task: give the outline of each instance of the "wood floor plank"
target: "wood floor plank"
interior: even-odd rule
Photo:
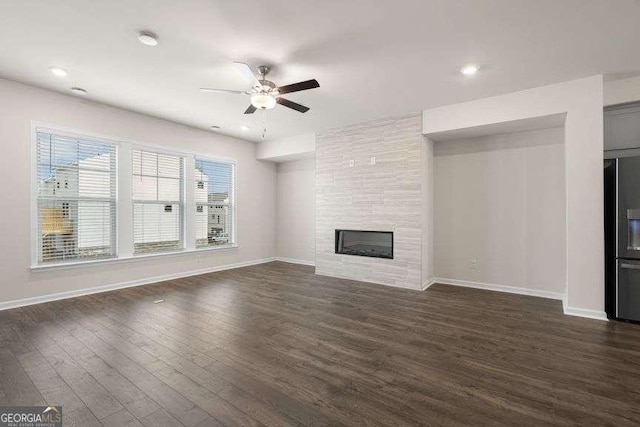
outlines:
[[[26,406],[33,405],[44,405],[45,401],[41,394],[15,356],[9,349],[4,348],[0,348],[0,388],[9,404]]]
[[[74,337],[57,327],[51,325],[47,327],[49,334],[59,345],[63,347],[68,354],[99,383],[119,402],[130,412],[136,417],[143,417],[156,411],[161,407],[127,379]]]
[[[0,347],[11,350],[14,355],[18,356],[32,351],[36,349],[19,331],[12,322],[8,323],[0,324]]]
[[[102,425],[93,413],[87,406],[84,405],[72,411],[66,411],[63,406],[63,425],[66,427],[101,427]]]
[[[153,327],[153,325],[148,325],[151,326]],[[490,399],[490,401],[491,401],[491,400]]]
[[[139,420],[146,427],[182,427],[183,425],[166,411],[162,408],[157,411]]]
[[[47,362],[39,351],[36,350],[31,352],[23,354],[18,357],[19,361],[42,395],[47,405],[63,406],[65,412],[72,412],[80,409],[85,406],[83,402],[58,374],[51,365]]]
[[[102,335],[108,343],[126,343],[126,339],[132,338],[139,346],[136,350],[141,348],[154,355],[177,371],[214,393],[218,395],[228,402],[240,408],[255,418],[259,418],[265,425],[286,425],[291,423],[281,414],[273,410],[278,406],[266,405],[260,400],[248,394],[225,380],[202,368],[187,358],[182,357],[178,354],[152,341],[134,333],[127,336],[120,335],[116,336]],[[208,358],[207,363],[210,364],[215,360]],[[153,359],[150,363],[156,363],[155,366],[159,366]],[[153,368],[154,373],[160,370]],[[94,331],[99,330],[94,327]],[[129,350],[134,349],[130,346]]]
[[[324,407],[328,411],[335,413],[335,406],[345,409],[340,415],[352,418],[351,423],[359,424],[368,419],[372,422],[376,419],[389,419],[389,422],[395,425],[403,425],[404,421],[399,418],[395,418],[387,411],[365,402],[361,402],[351,393],[332,393],[331,389],[336,387],[334,379],[325,375],[325,380],[310,376],[304,377],[308,372],[306,367],[301,367],[293,371],[291,364],[281,360],[288,357],[284,353],[274,354],[271,350],[263,349],[259,355],[254,349],[247,347],[235,349],[231,359],[247,359],[244,369],[268,364],[267,368],[260,371],[277,371],[280,382],[287,381],[290,385],[290,389],[300,390],[303,384],[305,393],[315,394],[313,400],[315,405]],[[228,352],[230,348],[216,348],[214,342],[206,335],[199,335],[200,341],[186,330],[184,335],[159,326],[156,321],[150,320],[146,312],[137,320],[129,318],[127,325],[136,330],[135,334],[142,334],[164,342],[167,346],[175,346],[180,343],[179,348],[190,347],[197,343],[202,351],[215,352],[215,358],[229,359]],[[122,316],[116,307],[110,320],[116,322]],[[338,389],[345,383],[342,379],[337,385]],[[265,352],[270,353],[271,357],[265,359]],[[125,324],[120,326],[126,328]],[[118,301],[119,306],[122,301]]]
[[[77,326],[73,336],[88,347],[105,362],[147,395],[151,399],[186,426],[194,426],[211,417],[192,402],[157,378],[149,371],[119,351],[105,343],[90,332]]]
[[[104,427],[144,427],[134,416],[134,415],[125,409],[124,409],[102,419],[101,422]]]
[[[559,301],[434,284],[424,293],[314,275],[311,267],[275,262],[265,264],[0,312],[0,361],[18,369],[14,372],[0,371],[16,388],[0,385],[0,403],[41,398],[50,401],[60,395],[71,395],[62,406],[68,425],[142,425],[146,426],[285,425],[333,426],[470,425],[540,426],[597,425],[631,426],[640,424],[640,326],[564,316]],[[99,396],[111,397],[114,404],[98,405]]]
[[[225,400],[230,401],[254,417],[258,417],[267,424],[276,425],[285,425],[290,423],[283,416],[300,421],[300,406],[290,400],[288,410],[283,413],[274,412],[273,408],[279,408],[279,405],[265,404],[261,396],[252,397],[244,391],[212,373],[200,367],[188,359],[181,358],[178,354],[133,331],[123,335],[122,332],[129,329],[122,324],[118,337],[114,339],[121,343],[125,340],[130,339],[142,348],[157,356],[169,365],[210,390],[221,395]],[[315,411],[309,411],[313,415],[305,417],[307,421],[314,420],[316,425],[330,423]],[[189,349],[183,345],[174,345],[169,341],[168,346],[176,351]],[[268,399],[276,392],[269,389]],[[208,358],[207,363],[212,363],[214,359]]]
[[[85,370],[78,364],[74,360],[66,351],[51,339],[44,341],[38,339],[34,343],[47,362],[54,368],[57,373],[93,413],[99,419],[103,418],[124,408],[102,385],[101,385]],[[46,323],[41,326],[46,329]]]
[[[397,405],[403,406],[403,402],[404,396],[398,396]],[[388,395],[386,399],[382,399],[381,404],[382,405],[386,404],[385,403],[384,400],[388,400]],[[253,340],[257,342],[261,339],[257,337]],[[401,408],[404,410],[407,408]],[[406,410],[404,413],[405,413],[406,416]],[[291,353],[291,351],[288,352]],[[335,372],[332,373],[335,374]],[[337,378],[337,375],[336,376]]]
[[[197,383],[170,367],[156,371],[154,374],[159,378],[210,414],[224,425],[231,426],[263,426],[264,424],[254,419],[231,404]]]

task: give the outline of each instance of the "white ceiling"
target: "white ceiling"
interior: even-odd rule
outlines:
[[[397,114],[603,73],[612,78],[640,73],[640,2],[636,0],[264,0],[56,0],[0,0],[0,76],[66,93],[72,85],[86,88],[90,99],[206,129],[213,125],[221,126],[221,132],[259,142],[263,114],[242,115],[249,102],[247,97],[199,92],[201,86],[246,90],[246,83],[230,64],[237,60],[255,66],[265,63],[275,66],[270,78],[281,85],[316,77],[322,87],[286,97],[312,108],[306,115],[279,106],[267,112],[268,139],[307,133]],[[138,30],[152,30],[161,38],[158,47],[147,47],[136,40]],[[464,78],[457,70],[466,63],[478,63],[483,69],[473,78]],[[70,74],[63,80],[47,72],[50,66],[64,67]],[[246,133],[239,129],[244,123],[252,128]]]

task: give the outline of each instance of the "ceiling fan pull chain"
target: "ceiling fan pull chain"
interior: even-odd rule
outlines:
[[[264,141],[266,137],[267,129],[267,120],[266,109],[263,109],[263,125],[262,140]]]

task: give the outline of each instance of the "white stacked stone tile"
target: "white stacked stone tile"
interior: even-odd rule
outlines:
[[[423,139],[421,132],[421,114],[415,113],[318,133],[316,142],[316,274],[365,281],[421,290],[422,278],[422,188],[423,166],[421,156],[421,146]],[[335,229],[394,231],[394,259],[371,258],[334,254]],[[376,164],[372,166],[369,159],[376,156]],[[356,163],[350,168],[350,160]]]

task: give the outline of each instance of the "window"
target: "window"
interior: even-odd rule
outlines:
[[[234,230],[235,212],[235,167],[233,163],[195,158],[195,172],[196,248],[231,244],[235,242]]]
[[[169,153],[156,149],[53,129],[45,125],[33,125],[32,190],[32,268],[52,268],[57,266],[112,259],[129,258],[136,255],[165,253],[230,246],[236,242],[235,229],[235,191],[236,171],[234,162],[209,160],[184,153]],[[119,160],[125,160],[132,168],[118,168]],[[127,225],[119,229],[118,224]]]
[[[116,254],[116,146],[112,143],[83,137],[77,137],[43,129],[36,129],[37,199],[37,263],[41,264],[113,258]]]
[[[133,168],[132,184],[134,237],[134,254],[154,253],[179,250],[183,248],[183,217],[182,213],[183,199],[183,158],[177,155],[170,155],[136,149],[132,150]]]

